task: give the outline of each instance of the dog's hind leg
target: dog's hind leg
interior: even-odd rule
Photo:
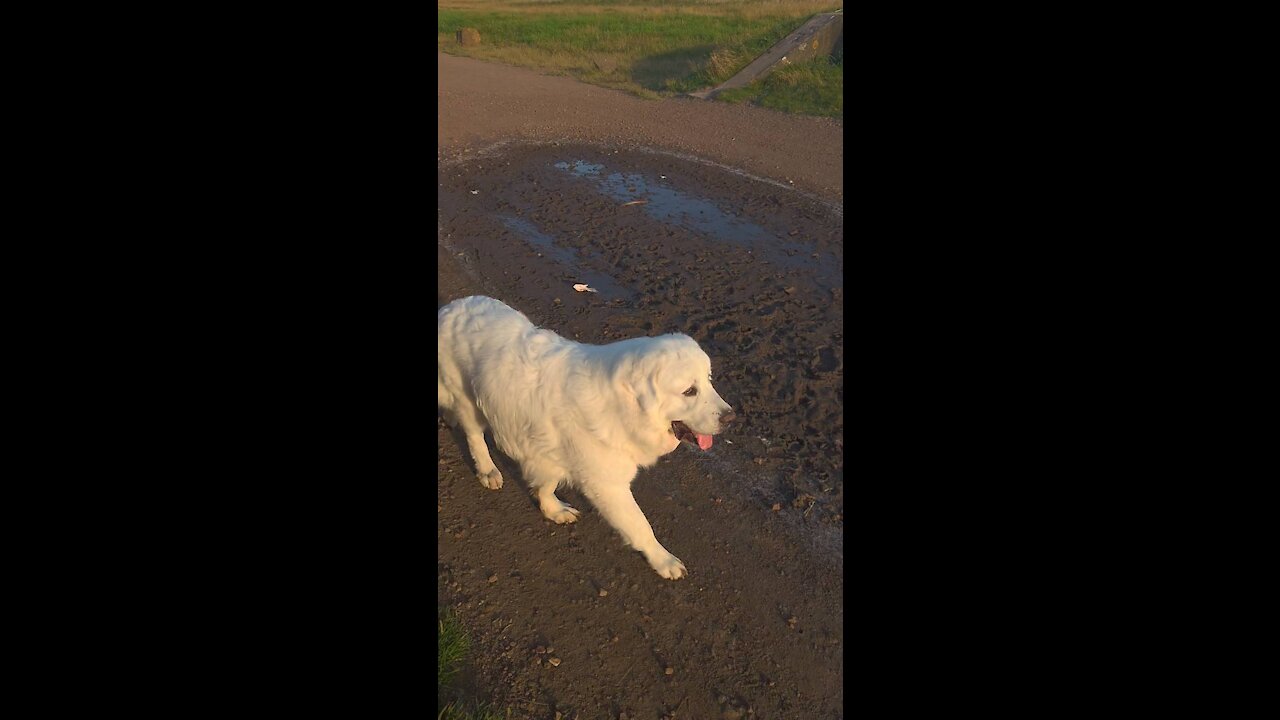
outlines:
[[[521,470],[529,485],[531,493],[536,496],[541,510],[545,517],[558,524],[564,524],[576,522],[580,514],[578,510],[563,502],[554,494],[563,476],[563,472],[558,469],[532,463],[524,463]]]
[[[663,547],[657,540],[647,519],[639,507],[627,485],[618,484],[593,487],[583,486],[583,492],[609,524],[619,532],[628,545],[644,554],[652,568],[664,578],[678,579],[687,572],[683,563]]]
[[[559,524],[573,523],[578,519],[579,511],[557,498],[555,494],[556,483],[547,483],[538,487],[536,491],[540,507],[545,517]]]

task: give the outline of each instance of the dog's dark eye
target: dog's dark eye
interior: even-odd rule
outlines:
[[[693,386],[683,392],[683,396],[696,396],[697,392],[696,386]]]

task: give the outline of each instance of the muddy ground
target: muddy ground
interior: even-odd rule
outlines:
[[[729,144],[702,155],[660,140],[673,129],[642,118],[621,129],[607,119],[641,100],[573,82],[453,57],[442,66],[437,305],[470,294],[491,294],[527,314],[536,324],[591,344],[679,330],[696,338],[712,359],[716,386],[741,419],[705,453],[684,445],[636,478],[634,493],[663,544],[689,566],[687,580],[660,579],[574,491],[560,496],[584,512],[576,525],[557,526],[542,518],[511,461],[495,451],[493,458],[509,481],[501,491],[484,490],[475,479],[460,438],[439,424],[438,603],[453,609],[472,635],[474,651],[460,691],[528,718],[834,718],[843,717],[843,225],[839,181],[812,171],[796,190],[798,172],[761,172],[760,163],[734,163]],[[506,137],[506,120],[494,121],[468,95],[517,98],[534,80],[559,108],[589,101],[594,110],[568,126],[558,113],[548,137]],[[680,137],[725,132],[724,118],[682,107]],[[788,116],[751,108],[745,109],[743,134],[753,126],[787,127]],[[773,140],[774,148],[799,141],[786,133]],[[597,293],[573,291],[573,283],[588,283]],[[449,124],[467,129],[452,143]],[[538,109],[526,107],[528,121],[539,124]]]

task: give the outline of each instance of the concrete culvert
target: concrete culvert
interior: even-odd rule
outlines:
[[[743,87],[766,76],[781,67],[806,62],[824,56],[843,58],[843,11],[834,13],[823,13],[816,15],[747,65],[731,78],[717,86],[690,93],[694,97],[710,99],[725,90]],[[721,61],[736,66],[736,59],[728,55],[721,57],[713,54],[710,62],[713,68]]]

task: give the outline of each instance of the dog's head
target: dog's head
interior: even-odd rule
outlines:
[[[710,359],[692,338],[682,334],[672,334],[654,338],[646,338],[632,357],[622,379],[635,399],[650,431],[665,433],[662,452],[671,452],[683,440],[704,450],[711,448],[713,435],[719,434],[735,418],[732,408],[722,399],[713,386]]]

